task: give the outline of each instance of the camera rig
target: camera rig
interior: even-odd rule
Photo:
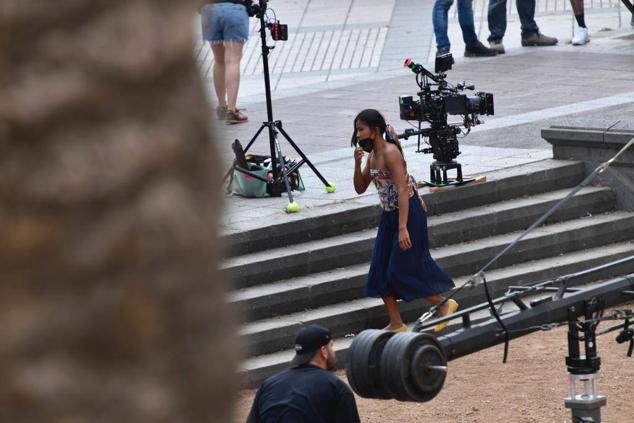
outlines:
[[[405,59],[404,66],[416,74],[416,81],[420,89],[415,100],[413,96],[400,96],[399,101],[400,119],[408,121],[418,121],[418,129],[406,129],[399,137],[405,139],[418,135],[418,145],[417,152],[432,153],[435,161],[430,166],[430,181],[427,185],[438,186],[467,183],[471,180],[463,180],[461,165],[455,160],[460,153],[458,138],[465,128],[464,136],[468,134],[472,127],[481,123],[478,115],[494,115],[493,93],[478,92],[470,96],[463,92],[475,89],[474,85],[465,82],[452,86],[446,80],[446,72],[451,69],[454,62],[451,53],[436,57],[435,74],[430,72],[421,65],[413,62],[411,58]],[[448,115],[459,115],[463,118],[461,123],[448,123]],[[455,179],[448,178],[447,172],[452,169],[456,169],[457,175]],[[421,142],[424,138],[429,147],[421,149]],[[423,122],[428,123],[430,127],[422,128]]]
[[[271,38],[275,41],[288,41],[288,25],[280,23],[275,16],[273,20],[265,23],[266,28],[268,28],[271,34]],[[250,0],[246,1],[247,12],[249,16],[259,18],[264,16],[268,10],[274,11],[272,9],[268,9],[267,0],[260,0],[257,2]]]

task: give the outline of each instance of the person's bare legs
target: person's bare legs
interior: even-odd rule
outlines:
[[[210,43],[214,58],[213,75],[213,81],[216,94],[218,101],[218,105],[225,108],[227,105],[227,92],[225,80],[226,78],[226,73],[225,54],[226,56],[225,46],[221,43]]]
[[[575,16],[582,15],[584,14],[584,0],[570,0],[571,5]]]
[[[424,298],[433,304],[437,305],[442,302],[445,302],[437,310],[435,314],[435,318],[440,318],[448,315],[454,313],[458,309],[459,305],[456,301],[452,299],[447,299],[446,302],[444,297],[438,295],[432,296]],[[436,333],[444,331],[448,326],[449,322],[445,321],[435,325],[434,330]]]
[[[242,55],[244,42],[229,41],[225,43],[225,83],[227,99],[227,105],[228,109],[235,112],[240,80],[240,62]]]
[[[383,299],[388,315],[390,322],[388,326],[383,329],[385,330],[394,330],[402,327],[403,323],[398,305],[395,297],[385,297],[381,299]]]
[[[586,28],[585,20],[584,5],[584,0],[570,0],[574,15],[579,27]]]
[[[444,297],[443,297],[439,295],[435,295],[433,296],[425,297],[425,299],[434,305],[438,304],[444,301]],[[442,306],[438,308],[437,315],[439,317],[445,316],[447,314],[449,306],[448,302],[445,302]]]
[[[388,315],[390,323],[383,330],[394,330],[402,327],[404,323],[402,319],[398,305],[395,297],[384,297],[383,299]],[[446,302],[438,308],[436,316],[441,317],[447,315],[449,311],[449,302]],[[434,305],[438,304],[445,300],[443,296],[437,295],[425,297],[425,299]]]

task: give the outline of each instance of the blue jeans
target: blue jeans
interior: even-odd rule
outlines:
[[[450,42],[447,35],[448,21],[448,11],[454,0],[436,0],[433,9],[433,25],[438,49],[446,48],[450,49]],[[472,4],[472,0],[457,0],[457,7],[459,22],[462,32],[465,45],[470,46],[476,44],[478,41],[475,30]]]
[[[506,0],[489,0],[488,13],[488,23],[490,34],[487,41],[494,41],[498,42],[502,40],[505,34],[507,24],[506,7]],[[540,31],[534,19],[535,11],[535,0],[516,0],[516,5],[521,24],[521,31],[522,38],[528,37]]]

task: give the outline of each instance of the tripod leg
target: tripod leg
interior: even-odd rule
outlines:
[[[244,153],[246,153],[250,147],[255,141],[260,134],[266,126],[267,125],[263,124],[252,138],[245,148],[243,149]],[[225,182],[229,176],[233,174],[234,169],[235,165],[235,159],[234,162],[232,166],[227,172],[223,178],[223,182]],[[231,183],[230,181],[229,184]]]
[[[299,211],[299,205],[294,201],[289,181],[289,176],[286,167],[284,163],[284,158],[277,138],[275,138],[275,146],[277,154],[278,161],[281,171],[281,175],[280,175],[283,179],[289,200],[286,210],[289,213],[291,213]]]
[[[250,147],[255,141],[260,134],[267,125],[263,124],[262,124],[258,131],[256,133],[252,138],[251,140],[244,149],[245,154],[246,153]]]
[[[330,183],[326,180],[307,157],[284,130],[280,121],[276,121],[275,124],[279,131],[289,143],[302,158],[305,163],[309,166],[316,175],[326,187],[328,192],[334,192],[334,184]]]
[[[290,185],[288,179],[288,175],[286,171],[286,166],[285,166],[283,157],[279,143],[276,138],[275,142],[276,150],[278,154],[278,160],[279,164],[282,174],[282,176],[285,186],[289,200],[289,202],[293,203],[293,197],[291,192]]]

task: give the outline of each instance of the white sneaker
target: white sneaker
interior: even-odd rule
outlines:
[[[502,40],[498,41],[489,41],[490,47],[492,49],[496,51],[497,51],[498,54],[505,54],[505,49]]]
[[[575,33],[574,37],[572,39],[572,45],[583,45],[589,42],[590,40],[588,29],[583,27],[577,27]]]

